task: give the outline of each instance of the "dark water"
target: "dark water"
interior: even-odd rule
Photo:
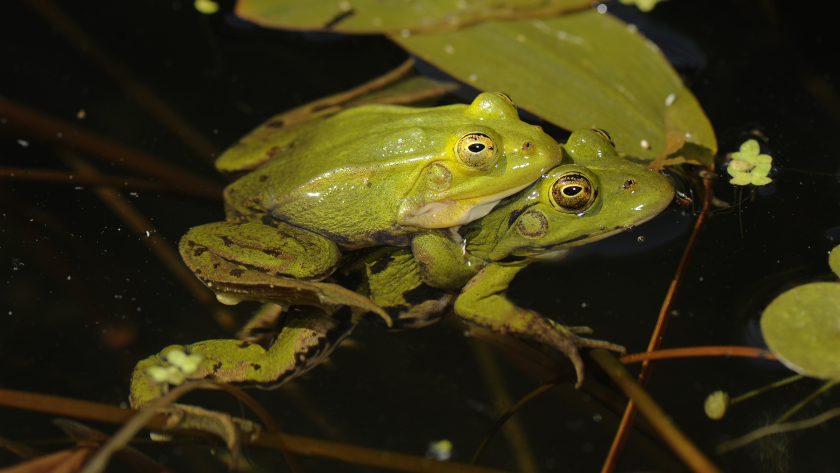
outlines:
[[[693,40],[706,55],[707,65],[688,79],[715,128],[722,152],[734,151],[752,129],[761,131],[778,167],[774,183],[735,211],[715,213],[702,234],[664,342],[665,348],[707,345],[763,345],[756,320],[763,307],[784,289],[820,278],[831,280],[826,253],[840,241],[840,162],[836,155],[840,102],[836,90],[836,21],[823,10],[827,2],[796,6],[792,2],[744,1],[691,2],[671,0],[648,16]],[[132,365],[167,345],[229,336],[142,243],[89,189],[62,184],[3,181],[0,191],[0,387],[120,404],[125,402]],[[228,22],[225,15],[199,16],[188,2],[87,2],[64,3],[61,9],[122,67],[221,149],[276,112],[355,86],[391,69],[406,59],[405,53],[377,36],[314,42],[295,34],[266,31]],[[456,461],[467,461],[492,422],[494,397],[485,385],[469,339],[455,325],[443,323],[421,330],[391,334],[370,323],[354,332],[355,347],[338,350],[327,367],[319,367],[295,383],[312,408],[328,420],[327,430],[285,391],[255,393],[288,433],[345,440],[358,445],[422,455],[429,441],[446,438],[454,443]],[[0,6],[0,96],[223,183],[209,164],[129,95],[101,66],[26,3],[7,1]],[[695,217],[673,210],[628,235],[608,240],[567,264],[534,265],[516,279],[509,294],[516,302],[571,325],[591,325],[598,337],[624,344],[632,352],[643,350]],[[658,362],[648,391],[703,450],[772,421],[822,383],[810,379],[740,404],[722,421],[707,420],[701,408],[706,395],[721,388],[737,395],[791,374],[778,363],[739,359],[701,358]],[[540,397],[518,414],[539,471],[598,471],[613,438],[614,415],[589,397],[567,387]],[[839,419],[820,426],[773,439],[778,457],[755,445],[713,458],[725,471],[840,472]],[[128,198],[173,245],[189,227],[224,218],[219,202],[140,191]],[[7,121],[0,125],[0,165],[67,170],[67,165],[48,142],[13,128]],[[21,441],[61,437],[48,416],[0,408],[0,437]],[[140,447],[178,471],[224,471],[201,447],[157,445]],[[624,453],[619,472],[664,469],[663,455],[631,445]],[[496,353],[514,400],[534,389],[539,383]],[[507,441],[501,435],[490,444],[481,464],[507,470],[519,469]],[[838,406],[838,393],[828,393],[803,410],[802,419]],[[258,469],[276,469],[281,460],[275,452],[251,451]],[[309,471],[358,470],[351,465],[306,459]],[[731,203],[738,197],[724,178],[716,183],[715,195]],[[131,173],[101,161],[92,161],[102,173],[131,177]],[[220,396],[196,396],[236,413],[240,407]],[[242,321],[256,306],[243,304],[234,309]],[[16,456],[0,451],[0,466],[15,464]],[[97,47],[83,39],[85,51],[95,53]]]

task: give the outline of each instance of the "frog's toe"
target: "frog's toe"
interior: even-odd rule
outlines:
[[[585,338],[573,334],[567,339],[572,343],[562,343],[558,345],[559,350],[569,357],[574,365],[577,379],[575,387],[580,388],[584,379],[584,364],[579,353],[579,349],[586,348],[602,348],[623,354],[627,353],[625,347],[605,341]],[[573,329],[586,328],[588,327],[564,327],[571,332],[578,333]]]
[[[261,429],[259,425],[247,420],[233,417],[225,413],[208,410],[200,407],[181,404],[173,404],[161,411],[168,415],[165,430],[178,429],[198,430],[216,435],[224,441],[231,454],[231,468],[235,469],[241,453],[242,438],[253,440],[260,435]]]
[[[591,334],[594,332],[593,331],[590,327],[586,326],[565,326],[566,329],[570,332],[576,334]]]
[[[569,350],[562,350],[566,356],[568,356],[573,364],[576,374],[576,379],[575,388],[578,389],[580,388],[584,379],[585,373],[585,366],[583,361],[578,350],[573,348]]]
[[[617,352],[623,355],[626,354],[626,348],[623,346],[609,342],[601,340],[597,340],[580,337],[576,337],[576,346],[580,348],[601,348]]]

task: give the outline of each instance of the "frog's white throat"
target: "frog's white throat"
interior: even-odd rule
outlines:
[[[404,215],[401,224],[424,228],[446,228],[464,225],[487,215],[501,200],[526,188],[530,183],[495,194],[478,198],[428,203]]]

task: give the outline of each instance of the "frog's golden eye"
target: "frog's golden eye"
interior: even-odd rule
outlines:
[[[494,94],[502,98],[508,102],[511,106],[516,107],[516,105],[512,98],[508,95],[502,92],[494,92]]]
[[[608,132],[602,129],[597,128],[593,128],[592,130],[607,140],[612,147],[615,148],[615,144],[614,144],[613,140]]]
[[[579,213],[583,212],[589,208],[595,200],[597,194],[590,180],[580,172],[567,172],[560,176],[552,185],[550,196],[550,200],[555,209],[563,213]]]
[[[470,167],[481,167],[491,162],[495,156],[496,152],[496,147],[493,139],[484,133],[476,132],[466,134],[460,139],[455,147],[455,151],[460,161]]]

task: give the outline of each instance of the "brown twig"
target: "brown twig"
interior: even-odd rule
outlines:
[[[200,156],[212,164],[218,152],[217,148],[176,111],[129,72],[75,22],[54,3],[49,0],[27,0],[26,3],[37,12],[58,31],[96,62],[124,88],[135,100],[143,108],[178,136]]]
[[[0,98],[0,112],[7,120],[8,125],[34,139],[71,149],[147,176],[153,177],[177,187],[190,188],[190,193],[218,200],[223,188],[214,182],[196,176],[190,172],[141,152],[127,147],[117,142],[58,119],[36,111],[7,99]]]
[[[414,472],[467,473],[502,473],[499,470],[450,462],[438,462],[430,459],[388,451],[360,447],[269,431],[261,433],[259,437],[252,441],[245,437],[244,442],[256,447],[280,450],[281,446],[288,451],[304,455],[322,457],[350,463],[366,465],[393,470]],[[0,405],[7,407],[116,424],[124,424],[138,412],[105,404],[0,388]],[[145,425],[149,429],[161,431],[165,426],[167,418],[164,414],[153,414]],[[197,431],[169,431],[173,433],[181,433],[200,438],[210,438],[209,434]]]
[[[622,357],[618,360],[624,364],[629,364],[651,360],[668,359],[691,357],[705,357],[716,356],[757,358],[772,360],[777,360],[776,356],[771,352],[765,349],[753,347],[735,346],[704,346],[702,347],[688,347],[633,354]]]
[[[146,245],[164,266],[172,273],[193,296],[207,308],[221,327],[232,333],[238,329],[238,325],[233,314],[219,304],[211,291],[202,284],[183,263],[176,249],[160,235],[152,223],[148,220],[124,197],[117,190],[107,186],[97,186],[92,189],[96,196],[111,209],[113,213],[138,235],[142,243]],[[64,152],[63,157],[75,171],[88,175],[94,176],[98,175],[96,169],[83,159],[68,152]]]
[[[341,105],[364,95],[386,87],[409,75],[414,69],[414,59],[408,59],[394,69],[385,74],[347,91],[321,98],[287,111],[271,119],[272,121],[282,120],[283,125],[287,126],[310,119],[312,116],[341,110]]]
[[[214,383],[207,381],[199,381],[179,386],[157,400],[145,409],[138,412],[126,422],[122,426],[96,453],[85,465],[80,473],[99,473],[104,471],[112,455],[126,446],[131,439],[145,426],[152,417],[156,416],[161,409],[165,408],[190,391],[204,387],[213,387]],[[236,465],[237,452],[232,452],[233,464]]]
[[[708,346],[704,347],[691,347],[675,349],[661,350],[624,356],[618,360],[623,365],[657,359],[668,359],[690,357],[723,356],[729,357],[733,356],[740,357],[760,358],[775,360],[776,356],[767,350],[753,347],[731,346]],[[568,383],[574,381],[574,373],[570,371],[541,385],[521,399],[501,416],[486,435],[473,457],[472,464],[476,463],[489,442],[495,434],[507,421],[510,417],[529,402],[544,393],[564,383]],[[603,404],[609,406],[608,402],[598,399]],[[634,418],[634,422],[640,422]],[[592,391],[587,391],[591,395]]]
[[[64,418],[53,419],[53,423],[65,432],[70,438],[80,442],[89,443],[98,442],[103,444],[109,441],[111,437],[107,434],[76,421]],[[142,452],[129,446],[125,446],[122,449],[115,452],[115,456],[132,466],[140,472],[153,473],[171,473],[171,471],[161,464]]]
[[[103,185],[134,191],[139,191],[165,193],[176,193],[188,196],[221,201],[221,194],[208,195],[206,192],[194,193],[195,189],[190,187],[184,188],[163,183],[133,178],[99,175],[89,175],[64,171],[27,168],[0,167],[0,180],[27,181],[72,185],[74,186]]]
[[[647,350],[648,353],[658,350],[661,344],[678,293],[683,281],[700,233],[705,223],[711,205],[712,195],[712,181],[704,178],[705,196],[702,210],[695,224],[665,298]],[[606,460],[602,469],[602,473],[613,473],[615,469],[635,418],[635,406],[632,398],[628,403],[623,417]],[[645,387],[651,375],[654,362],[650,359],[643,362],[638,379],[638,383],[641,387]]]
[[[252,410],[267,428],[269,431],[282,433],[280,426],[269,412],[255,399],[241,389],[219,383],[217,383],[217,387],[236,397]],[[305,470],[298,456],[292,452],[290,452],[285,448],[281,448],[288,465],[293,473],[305,473]]]

